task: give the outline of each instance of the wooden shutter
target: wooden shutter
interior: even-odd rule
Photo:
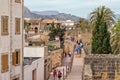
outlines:
[[[2,63],[2,72],[4,72],[8,70],[8,54],[4,54],[3,56],[2,54],[2,61],[1,59]]]
[[[20,64],[20,50],[18,50],[18,64]]]
[[[2,33],[0,34],[4,35],[8,35],[8,16],[1,16],[1,24],[2,32],[1,30]]]
[[[21,3],[21,0],[15,0],[16,3]]]
[[[16,52],[13,52],[12,57],[13,61],[12,59],[13,65],[16,65]]]
[[[16,34],[20,34],[20,18],[15,18],[15,32]]]

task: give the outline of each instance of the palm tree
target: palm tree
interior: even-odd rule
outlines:
[[[112,46],[112,50],[114,54],[120,54],[120,19],[119,19],[117,24],[113,27],[111,31],[112,31],[111,42]]]
[[[103,6],[99,7],[94,11],[90,14],[90,20],[92,24],[96,24],[96,22],[100,21],[98,20],[103,20],[107,25],[108,27],[112,25],[111,24],[115,23],[114,22],[114,15],[112,11],[108,8],[104,7],[106,6]]]
[[[110,38],[110,34],[108,30],[108,26],[109,28],[114,22],[114,15],[112,11],[108,8],[104,7],[106,6],[102,6],[100,7],[99,7],[94,11],[90,14],[90,20],[93,25],[93,28],[92,37],[93,35],[92,40],[92,53],[97,54],[107,54],[111,53],[112,49],[111,51]]]

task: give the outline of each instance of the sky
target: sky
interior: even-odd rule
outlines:
[[[24,0],[24,5],[30,9],[32,11],[46,11],[50,10],[55,11],[59,11],[61,13],[66,13],[74,15],[81,17],[86,18],[89,16],[90,12],[91,12],[97,8],[97,7],[101,6],[105,5],[104,6],[108,7],[116,14],[120,14],[120,0]]]

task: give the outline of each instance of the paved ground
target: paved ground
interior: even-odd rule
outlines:
[[[82,73],[84,61],[84,55],[85,57],[84,53],[83,51],[83,53],[80,58],[79,54],[78,56],[75,55],[74,57],[73,64],[71,72],[65,80],[82,80]],[[69,63],[71,58],[68,56],[64,58],[62,64],[62,66],[65,66],[69,64],[67,63]],[[49,80],[54,80],[52,74]],[[62,70],[63,67],[59,67],[57,70]],[[59,79],[54,79],[57,80]],[[63,80],[62,78],[61,80]]]
[[[82,80],[82,73],[84,61],[84,54],[82,54],[81,57],[78,57],[74,56],[73,64],[71,72],[68,76],[66,80]]]
[[[63,68],[64,70],[64,75],[66,75],[66,67],[69,63],[71,61],[71,57],[68,56],[64,58],[63,57],[62,66],[55,69],[58,71],[60,70],[62,73],[63,74]],[[54,80],[53,76],[53,72],[51,72],[51,75],[49,80]],[[62,76],[61,80],[63,80],[63,76]],[[59,80],[57,77],[55,80]]]
[[[71,57],[68,56],[64,58],[62,62],[62,66],[67,66],[71,60]]]

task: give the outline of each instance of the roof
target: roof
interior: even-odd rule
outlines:
[[[25,17],[24,21],[25,20],[30,23],[37,22],[38,23],[42,20],[38,18],[32,19],[28,18],[27,20]]]
[[[61,23],[61,21],[54,19],[44,19],[44,21],[43,19],[41,23]]]
[[[27,65],[29,65],[34,61],[41,58],[42,57],[24,57],[24,66]]]

